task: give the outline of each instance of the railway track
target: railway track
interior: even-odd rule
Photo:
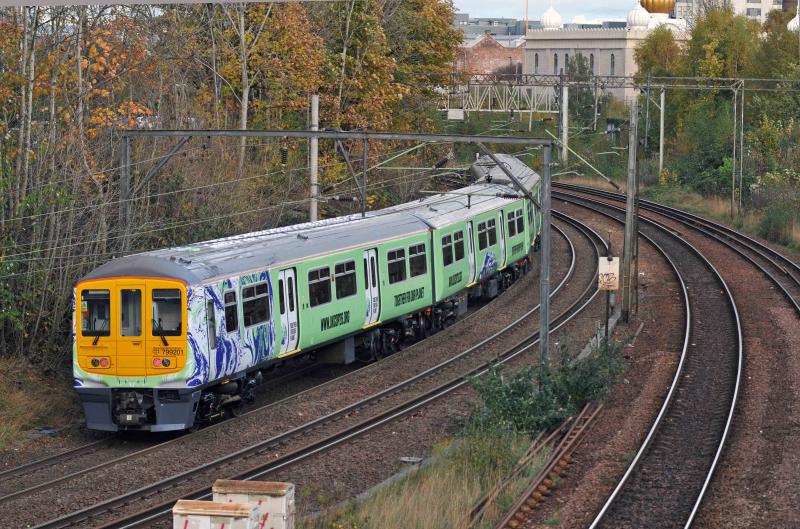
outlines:
[[[187,441],[189,436],[204,435],[216,429],[230,427],[232,421],[222,421],[206,427],[199,431],[177,436],[171,436],[166,440],[140,448],[114,436],[4,471],[0,476],[5,478],[0,482],[0,513],[4,504],[43,491],[57,487],[70,481],[89,476],[124,462],[180,446]],[[255,415],[287,403],[291,399],[302,398],[303,394],[326,387],[331,387],[352,373],[352,371],[299,391],[294,391],[288,396],[252,409],[236,417],[234,421]],[[293,370],[285,375],[269,379],[264,383],[274,386],[286,383],[304,376],[322,367],[313,363]],[[555,225],[554,230],[566,242],[569,253],[570,264],[558,288],[562,287],[572,277],[576,267],[576,250],[568,235]],[[467,319],[480,312],[485,305],[468,315]]]
[[[800,315],[800,265],[780,252],[757,240],[720,223],[671,207],[645,200],[640,200],[640,209],[644,215],[653,214],[669,219],[695,230],[703,236],[716,241],[728,248],[760,270],[783,294],[794,309]],[[600,198],[616,203],[625,201],[625,195],[612,192],[568,184],[554,183],[554,189],[574,192],[561,194],[565,196],[573,196],[588,195]]]
[[[408,379],[351,405],[255,444],[163,480],[37,526],[48,529],[81,526],[122,527],[149,526],[169,515],[172,504],[179,498],[202,499],[210,496],[209,484],[216,478],[225,477],[232,479],[256,479],[336,446],[408,414],[468,384],[470,378],[484,372],[491,364],[507,362],[528,351],[538,343],[538,332],[529,333],[510,347],[503,347],[499,354],[491,351],[513,330],[524,329],[538,305],[500,331],[455,356]],[[553,321],[553,333],[581,311],[596,295],[596,280],[593,272],[585,285],[578,285],[579,291]],[[570,224],[591,242],[596,263],[600,251],[598,247],[605,244],[598,235],[576,221],[562,215],[562,221]],[[573,257],[569,272],[553,294],[564,288],[575,290],[574,282],[570,282],[576,261],[573,248]],[[142,510],[143,503],[150,506]]]
[[[649,218],[641,217],[640,235],[647,239],[666,256],[682,285],[686,302],[687,322],[684,345],[672,384],[653,425],[626,472],[589,528],[690,527],[701,504],[706,490],[716,468],[730,430],[740,386],[743,350],[741,323],[735,301],[722,277],[704,255],[671,229]],[[577,205],[619,222],[624,222],[624,209],[595,199],[554,192],[557,198]]]

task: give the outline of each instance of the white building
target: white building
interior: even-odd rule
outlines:
[[[720,5],[732,7],[736,14],[746,16],[760,22],[764,22],[768,13],[773,10],[782,10],[783,0],[717,0]],[[703,0],[676,0],[675,9],[675,13],[676,17],[685,19],[691,21],[696,17]]]
[[[542,29],[528,31],[526,38],[526,46],[523,74],[558,74],[565,70],[568,62],[578,54],[582,55],[595,75],[604,76],[631,76],[636,74],[637,70],[634,54],[636,48],[655,27],[665,26],[672,30],[677,40],[685,41],[688,37],[686,20],[670,18],[667,13],[651,13],[644,9],[637,1],[627,16],[627,22],[624,28],[607,28],[565,29],[561,17],[552,6],[541,17]],[[610,91],[615,96],[629,98],[635,95],[634,89],[618,89]]]

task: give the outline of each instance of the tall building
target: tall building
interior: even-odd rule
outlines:
[[[797,0],[676,0],[675,4],[674,13],[677,18],[682,18],[691,21],[695,18],[703,6],[714,4],[732,7],[736,14],[743,15],[761,22],[765,21],[768,13],[773,10],[778,9],[784,9],[783,3],[786,2],[796,7]],[[648,1],[644,0],[643,3]]]

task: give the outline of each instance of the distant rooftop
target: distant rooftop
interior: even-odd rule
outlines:
[[[464,32],[464,40],[469,41],[483,36],[488,32],[499,41],[505,38],[525,36],[525,21],[513,18],[497,17],[485,17],[471,18],[468,13],[455,13],[453,25]],[[617,29],[626,27],[626,21],[604,21],[600,23],[567,23],[563,25],[565,29]],[[528,30],[538,30],[544,28],[540,20],[528,20]]]

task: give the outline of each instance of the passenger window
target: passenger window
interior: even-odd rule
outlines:
[[[279,279],[279,287],[278,285],[279,293],[279,310],[281,315],[285,315],[285,307],[284,284],[282,279]]]
[[[207,301],[206,311],[207,319],[207,329],[209,350],[213,352],[216,348],[216,332],[215,309],[213,301]]]
[[[487,231],[489,239],[489,245],[492,246],[496,244],[497,242],[496,228],[496,224],[494,219],[487,220]]]
[[[337,299],[345,298],[354,295],[356,292],[356,280],[355,261],[350,261],[343,263],[335,264],[335,275],[336,293]]]
[[[269,310],[268,290],[266,282],[252,285],[242,288],[242,297],[243,317],[245,328],[261,324],[267,321],[270,317]]]
[[[409,253],[410,275],[412,277],[423,275],[427,272],[427,262],[426,258],[425,243],[420,244],[409,247]]]
[[[452,235],[447,235],[442,238],[443,266],[449,266],[453,261],[453,252]]]
[[[392,284],[406,280],[405,249],[397,249],[395,250],[389,251],[387,256],[389,277],[389,283]]]
[[[153,336],[180,336],[182,327],[181,293],[179,289],[153,289],[152,294],[152,332]]]
[[[454,247],[455,245],[455,261],[459,261],[463,259],[465,254],[464,253],[464,248],[463,231],[459,231],[454,233],[453,237],[455,242]]]
[[[517,232],[521,234],[522,233],[524,232],[524,221],[523,216],[522,209],[518,209],[516,212],[516,218]]]
[[[508,224],[508,232],[510,238],[516,235],[516,230],[515,213],[516,212],[512,211],[507,214],[508,221],[507,226]]]
[[[120,336],[141,336],[142,324],[141,325],[142,303],[142,299],[141,290],[137,289],[128,290],[121,290],[121,305],[120,310],[121,314],[120,327]]]
[[[226,330],[229,333],[237,330],[238,326],[238,311],[236,293],[235,291],[229,291],[224,294],[225,309],[224,307]]]
[[[486,222],[478,223],[478,232],[479,250],[483,250],[487,248],[488,244],[487,229]]]
[[[309,288],[310,308],[327,303],[331,301],[330,275],[328,267],[318,269],[309,271],[308,278]]]
[[[110,336],[110,290],[83,290],[81,297],[81,331],[83,336]]]

